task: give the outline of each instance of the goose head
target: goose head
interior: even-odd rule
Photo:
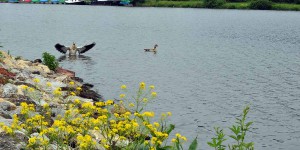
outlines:
[[[74,41],[70,48],[72,50],[76,50],[77,48],[75,43]]]
[[[157,43],[156,45],[155,43],[154,48],[158,47]]]

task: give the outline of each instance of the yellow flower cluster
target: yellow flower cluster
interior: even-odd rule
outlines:
[[[33,104],[29,104],[29,106],[27,103],[23,102],[21,104],[21,112],[19,113],[24,114],[28,114],[29,111],[35,111],[35,106]]]
[[[33,82],[38,83],[40,82],[40,79],[36,78],[35,79],[34,77]]]
[[[77,137],[77,141],[79,144],[79,148],[83,150],[88,150],[93,148],[96,143],[94,140],[93,141],[90,135],[81,136],[83,135],[78,135]]]
[[[166,127],[168,126],[166,122],[167,116],[172,116],[171,112],[163,113],[160,120],[152,122],[151,119],[155,118],[155,113],[152,111],[142,111],[144,104],[154,97],[156,97],[156,92],[153,92],[154,86],[150,85],[150,92],[145,91],[146,87],[146,83],[142,82],[140,84],[138,96],[132,102],[126,100],[129,107],[127,109],[122,101],[118,104],[111,100],[100,102],[91,103],[87,102],[82,102],[76,98],[72,104],[68,103],[65,112],[62,116],[57,115],[53,123],[50,120],[51,109],[48,104],[43,105],[42,110],[40,113],[35,112],[35,106],[31,104],[21,103],[21,113],[22,117],[18,118],[15,114],[13,118],[14,120],[10,128],[0,123],[0,127],[6,132],[12,134],[16,130],[25,130],[26,134],[30,135],[35,132],[38,132],[38,136],[30,137],[26,144],[29,149],[39,149],[47,147],[50,144],[56,144],[60,148],[75,142],[77,146],[77,149],[88,150],[92,150],[99,146],[101,146],[107,150],[116,149],[129,149],[134,144],[140,144],[135,147],[141,146],[145,149],[154,149],[162,147],[169,137],[169,132]],[[186,141],[186,137],[176,134],[176,138],[171,141],[175,142]],[[54,95],[58,96],[62,95],[60,87],[53,91]],[[98,139],[95,138],[91,131],[96,132],[104,138]],[[122,85],[120,89],[127,89],[126,85]],[[121,94],[120,97],[125,99],[125,94]],[[136,108],[133,112],[129,110],[134,107]],[[75,85],[71,81],[69,85]],[[148,138],[150,137],[150,140],[144,140]],[[23,89],[29,89],[27,87]],[[149,96],[147,97],[147,92]]]
[[[53,95],[56,96],[61,96],[62,95],[62,91],[61,90],[63,89],[59,88],[57,88],[53,91]]]

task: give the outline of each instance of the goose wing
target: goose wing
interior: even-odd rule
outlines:
[[[55,45],[55,48],[60,52],[64,54],[69,50],[70,50],[70,48],[65,46],[58,43]]]
[[[77,49],[80,55],[81,54],[86,52],[95,46],[97,44],[94,42],[91,44],[89,44],[84,46],[80,48],[77,48]]]

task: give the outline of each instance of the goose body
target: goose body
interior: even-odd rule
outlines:
[[[148,49],[144,49],[146,53],[147,52],[156,52],[158,50],[156,48],[159,46],[156,44],[155,43],[154,48]]]
[[[97,44],[94,41],[92,44],[88,44],[82,47],[77,47],[75,43],[73,41],[73,44],[69,47],[67,47],[58,43],[54,46],[58,51],[64,54],[66,54],[69,50],[69,55],[76,55],[77,53],[77,51],[79,55],[86,52],[92,48]]]

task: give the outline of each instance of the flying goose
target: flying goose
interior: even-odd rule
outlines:
[[[77,47],[73,41],[73,44],[69,47],[67,47],[58,43],[55,46],[56,49],[60,52],[64,54],[68,53],[66,52],[69,51],[69,55],[76,55],[77,51],[79,54],[79,55],[86,52],[92,48],[97,44],[94,41],[92,44],[88,44],[82,47]]]
[[[159,46],[156,44],[155,44],[153,49],[144,49],[146,53],[147,52],[156,52],[157,50],[155,49]]]

